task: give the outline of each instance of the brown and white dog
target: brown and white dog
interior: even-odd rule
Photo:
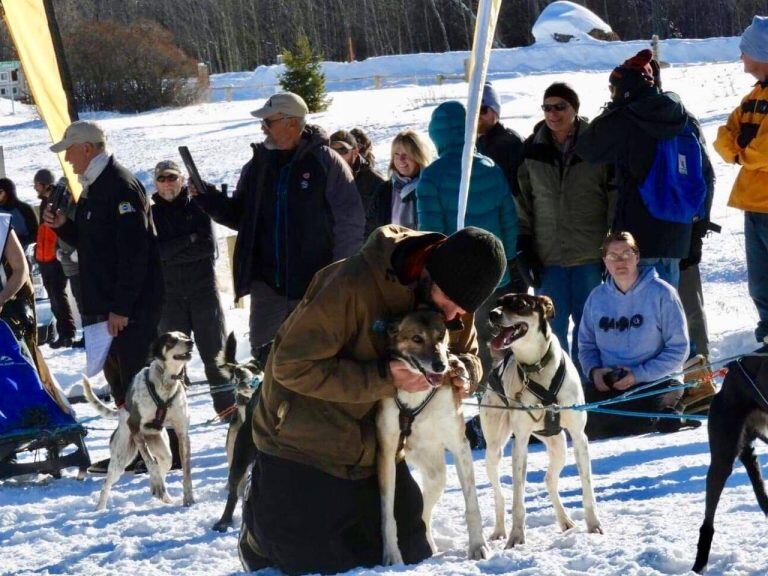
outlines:
[[[110,440],[110,461],[106,478],[98,502],[97,511],[106,507],[111,488],[139,452],[146,464],[150,478],[151,494],[167,503],[172,502],[165,487],[165,477],[171,466],[172,458],[166,426],[172,427],[178,438],[183,475],[183,505],[190,506],[193,502],[190,462],[189,419],[184,383],[184,367],[191,357],[194,342],[182,332],[171,332],[162,335],[152,344],[152,363],[136,375],[127,392],[125,405],[118,409],[111,408],[96,397],[87,378],[83,380],[85,396],[102,416],[118,418],[118,426]]]
[[[379,450],[377,459],[382,511],[383,565],[403,563],[402,556],[398,547],[396,521],[394,515],[396,460],[403,451],[407,462],[415,465],[421,472],[423,497],[423,519],[429,544],[436,551],[431,529],[431,517],[434,506],[444,491],[446,470],[445,449],[453,454],[465,501],[469,538],[469,557],[474,560],[488,557],[488,548],[482,533],[482,526],[475,483],[471,450],[465,435],[465,425],[460,403],[448,381],[449,371],[455,376],[469,378],[468,372],[459,358],[449,353],[449,336],[442,314],[431,310],[417,310],[391,325],[389,331],[392,357],[401,360],[416,373],[424,374],[433,388],[427,391],[411,393],[399,390],[395,398],[380,402],[377,418]]]
[[[229,469],[227,485],[228,491],[228,498],[221,518],[213,525],[213,529],[224,533],[232,523],[233,514],[239,498],[242,494],[244,481],[248,468],[254,461],[256,452],[249,423],[253,412],[254,403],[259,398],[253,385],[254,378],[258,370],[256,366],[250,363],[238,364],[236,360],[236,351],[237,343],[234,333],[230,333],[225,346],[220,355],[217,362],[219,369],[235,390],[237,410],[230,421],[226,441],[226,452]]]
[[[547,321],[554,316],[554,306],[548,297],[523,294],[509,294],[499,299],[499,306],[490,312],[490,321],[498,335],[490,342],[494,353],[508,354],[498,368],[503,392],[498,393],[490,389],[485,392],[481,404],[500,408],[480,408],[481,425],[487,444],[486,457],[487,473],[495,495],[495,530],[490,538],[498,539],[506,537],[504,498],[499,481],[499,465],[504,447],[513,433],[515,437],[513,456],[513,524],[506,548],[525,543],[525,520],[524,487],[526,472],[528,443],[532,433],[545,444],[549,459],[545,482],[560,528],[564,531],[574,527],[559,498],[558,480],[566,459],[566,441],[563,429],[567,430],[572,440],[582,486],[586,523],[589,532],[603,533],[596,513],[587,438],[584,432],[586,412],[566,410],[559,413],[559,422],[554,417],[545,418],[545,410],[524,411],[503,409],[506,405],[541,405],[543,401],[533,390],[553,400],[560,406],[584,403],[584,396],[578,373],[570,358],[563,352]]]

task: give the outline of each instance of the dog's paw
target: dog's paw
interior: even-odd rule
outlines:
[[[195,503],[194,498],[191,494],[189,495],[184,495],[183,500],[183,506],[185,507],[189,507]]]
[[[398,548],[395,548],[391,550],[384,550],[383,557],[382,566],[389,566],[399,564],[403,564],[402,556]]]
[[[575,524],[573,520],[567,515],[557,521],[562,532],[565,532],[573,528],[574,528]]]
[[[588,532],[591,533],[600,534],[604,534],[604,532],[599,522],[596,523],[592,525],[588,525]]]
[[[470,545],[468,553],[469,559],[474,560],[479,560],[486,559],[490,556],[488,545],[484,542],[474,545]]]
[[[492,540],[502,540],[506,538],[507,536],[506,529],[502,527],[503,528],[496,528],[490,536],[489,539]]]
[[[223,533],[227,531],[233,522],[221,519],[212,526],[212,530]]]
[[[507,549],[512,548],[516,546],[525,544],[525,536],[523,532],[517,532],[513,531],[510,536],[506,544],[505,548]]]

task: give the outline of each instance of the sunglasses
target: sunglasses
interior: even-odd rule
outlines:
[[[615,262],[627,260],[631,259],[635,256],[636,252],[630,249],[626,249],[620,253],[612,252],[608,252],[605,256],[605,260],[611,262]]]
[[[541,108],[545,113],[553,111],[561,112],[567,109],[568,104],[564,102],[553,104],[542,104]]]
[[[168,182],[176,182],[179,178],[179,176],[175,174],[168,174],[166,175],[160,175],[156,177],[156,181],[162,183],[167,181]]]
[[[343,147],[332,147],[332,150],[343,156],[351,152],[351,149],[347,149]]]
[[[270,130],[275,123],[291,118],[290,116],[284,116],[282,117],[270,120],[265,118],[261,120],[261,125],[269,130]]]

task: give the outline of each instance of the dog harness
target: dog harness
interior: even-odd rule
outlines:
[[[517,370],[524,387],[537,397],[543,406],[551,406],[557,402],[557,396],[561,389],[565,378],[565,355],[561,356],[560,362],[549,388],[545,387],[532,379],[531,375],[540,373],[554,357],[551,343],[544,356],[537,362],[533,364],[525,364],[517,361]],[[562,430],[559,411],[546,410],[544,418],[544,429],[533,432],[541,436],[553,436],[559,434]],[[501,382],[501,377],[512,354],[510,353],[505,356],[504,362],[498,374],[498,386],[503,390],[503,386]],[[502,391],[500,395],[507,406],[510,406]],[[519,402],[522,391],[515,396]],[[527,412],[533,420],[537,421],[531,412]],[[489,378],[489,382],[493,386],[492,378]]]
[[[154,385],[148,377],[149,369],[145,373],[145,382],[150,395],[156,406],[156,410],[155,417],[152,422],[145,424],[146,427],[157,430],[161,430],[163,426],[167,413],[168,409],[181,391],[180,385],[176,391],[165,403],[159,396]],[[172,379],[179,380],[183,379],[183,373],[175,376],[171,376]]]
[[[433,387],[425,399],[416,407],[412,408],[402,403],[399,398],[395,395],[395,403],[399,410],[399,417],[398,417],[400,433],[396,454],[400,454],[405,446],[406,440],[412,433],[412,425],[416,417],[422,412],[437,393],[439,387]]]

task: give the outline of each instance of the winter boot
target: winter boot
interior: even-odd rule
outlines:
[[[696,355],[688,360],[684,365],[684,370],[687,372],[684,377],[684,383],[696,383],[693,387],[686,389],[678,405],[678,409],[684,414],[707,413],[712,399],[716,392],[716,390],[713,371],[708,366],[708,359],[702,355]]]

